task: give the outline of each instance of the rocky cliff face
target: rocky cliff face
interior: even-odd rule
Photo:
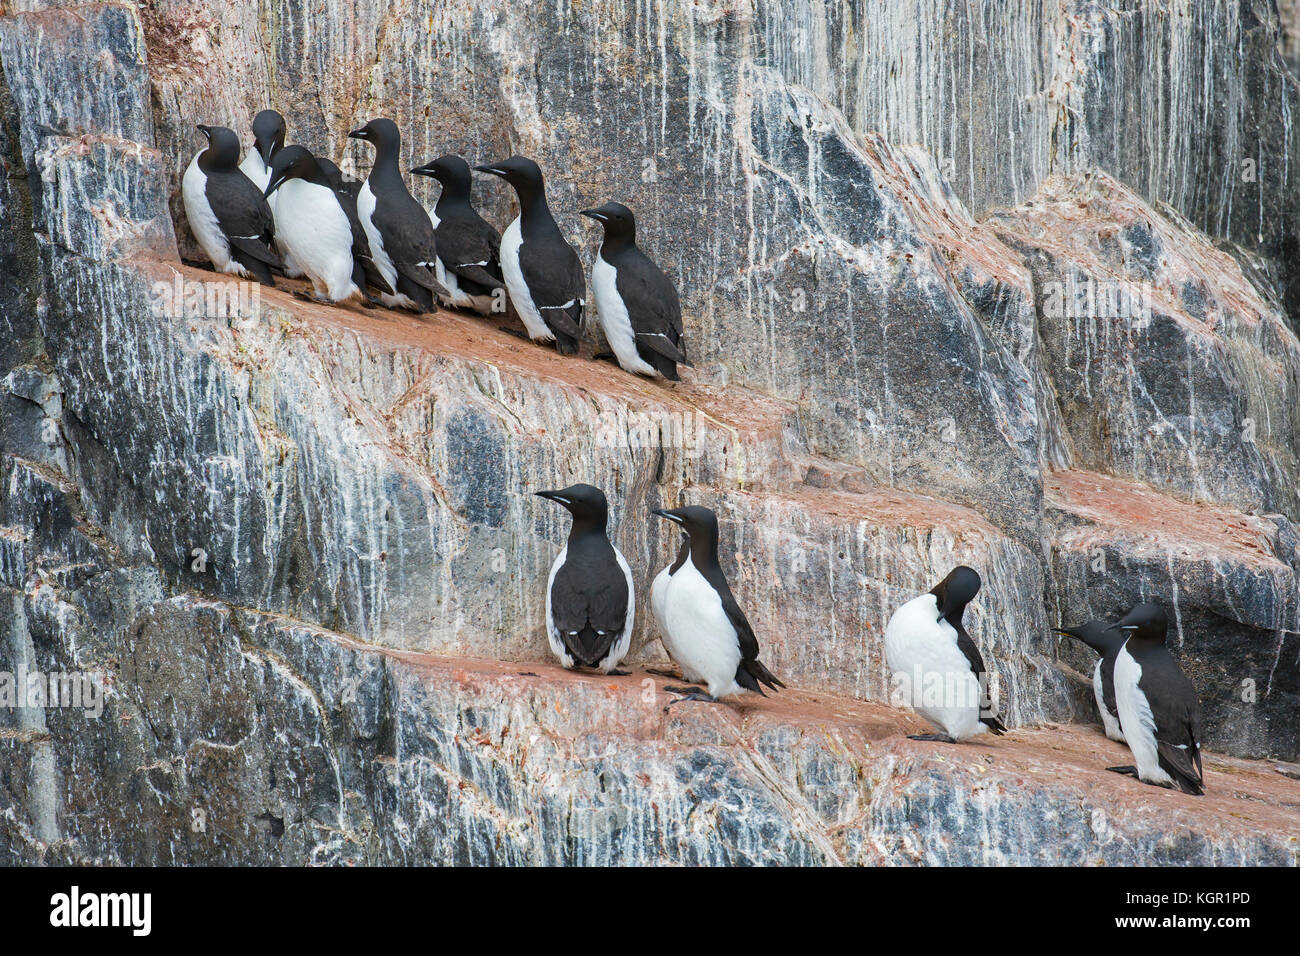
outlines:
[[[1274,763],[1300,758],[1300,375],[1295,148],[1300,86],[1283,61],[1286,22],[1272,4],[996,5],[804,3],[526,5],[410,2],[57,4],[0,3],[0,410],[0,671],[99,671],[109,676],[103,716],[36,706],[0,709],[0,850],[20,862],[1296,862],[1300,790]],[[636,209],[646,244],[680,285],[696,373],[672,387],[524,344],[483,320],[311,306],[279,290],[187,305],[217,277],[181,262],[193,249],[176,190],[201,120],[240,130],[269,102],[287,115],[291,139],[366,168],[345,133],[375,114],[398,120],[410,166],[450,150],[486,160],[524,151],[541,161],[562,227],[594,249],[574,211],[615,196]],[[731,709],[676,705],[641,667],[665,661],[643,614],[627,679],[571,676],[544,665],[543,584],[566,523],[529,492],[579,480],[604,486],[641,595],[676,545],[648,509],[687,500],[719,510],[727,572],[763,643],[765,661],[797,691]],[[1210,797],[1198,801],[1104,773],[1121,751],[1084,725],[1094,720],[1087,653],[1057,643],[1048,625],[1109,614],[1144,598],[1173,609],[1175,648],[1206,706]],[[979,568],[986,584],[967,622],[995,669],[1011,736],[946,752],[902,739],[916,718],[890,708],[880,635],[892,609],[960,561]],[[481,206],[500,223],[510,214],[505,192],[481,183]]]

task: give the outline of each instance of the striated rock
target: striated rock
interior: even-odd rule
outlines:
[[[1183,222],[1164,218],[1107,175],[1097,174],[1045,181],[1037,196],[1022,208],[997,214],[992,221],[1001,239],[1026,256],[1038,294],[1038,330],[1073,460],[1077,466],[1135,478],[1196,500],[1222,502],[1243,509],[1300,514],[1300,346],[1283,316],[1256,293],[1236,262]]]
[[[1297,758],[1300,348],[1283,312],[1294,266],[1277,252],[1296,201],[1272,156],[1254,187],[1277,217],[1249,233],[1237,184],[1206,179],[1260,128],[1284,157],[1295,132],[1278,124],[1295,91],[1273,59],[1224,53],[1276,37],[1270,14],[1195,4],[1158,29],[1161,11],[1042,3],[1017,20],[1007,8],[805,6],[792,3],[542,6],[490,4],[273,6],[172,2],[59,9],[31,0],[0,14],[0,633],[0,671],[86,671],[108,675],[103,717],[61,707],[0,709],[0,854],[27,863],[1295,863],[1300,808],[1291,779],[1248,757]],[[637,210],[648,246],[681,284],[696,373],[672,387],[527,344],[476,318],[312,306],[290,296],[179,264],[190,243],[174,202],[198,117],[241,129],[269,101],[289,115],[290,138],[341,156],[347,130],[377,112],[399,119],[412,163],[454,148],[478,159],[524,150],[542,160],[562,226],[581,236],[574,210],[618,195]],[[725,569],[788,693],[727,708],[669,703],[659,678],[573,676],[544,664],[543,583],[566,522],[528,492],[581,479],[604,486],[642,598],[677,541],[648,509],[689,500],[719,510]],[[1087,728],[1050,728],[1049,721],[1093,721],[1086,655],[1049,635],[1057,620],[1103,615],[1147,597],[1173,609],[1175,651],[1206,702],[1209,796],[1199,801],[1105,773],[1123,752]],[[920,721],[890,708],[879,635],[892,609],[961,562],[978,566],[986,583],[967,623],[993,665],[1011,736],[952,749],[904,740]],[[1087,281],[1140,290],[1151,308],[1116,322],[1049,309],[1052,293]],[[1166,122],[1199,131],[1208,149],[1157,155],[1105,137]],[[1186,75],[1246,108],[1191,117]],[[666,665],[644,613],[630,663]],[[1165,110],[1135,111],[1112,94],[1127,82]],[[482,208],[504,222],[509,197],[485,186]],[[1177,54],[1149,63],[1130,51],[1148,40]]]

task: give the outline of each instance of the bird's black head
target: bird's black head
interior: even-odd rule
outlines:
[[[940,618],[945,618],[956,626],[961,620],[966,606],[975,598],[981,587],[981,579],[977,572],[966,566],[956,566],[931,592],[936,598]]]
[[[575,531],[592,528],[604,529],[608,514],[608,506],[606,497],[602,490],[591,485],[579,483],[556,491],[540,491],[535,493],[537,496],[560,503],[573,515]]]
[[[1158,604],[1148,602],[1137,605],[1127,614],[1112,626],[1110,630],[1121,632],[1126,639],[1148,644],[1164,644],[1166,636],[1168,623],[1165,610]]]
[[[1117,649],[1123,642],[1125,638],[1122,632],[1110,629],[1104,621],[1093,620],[1074,627],[1063,626],[1052,629],[1055,633],[1078,640],[1104,656],[1110,649]]]
[[[620,241],[624,243],[635,242],[635,220],[631,210],[620,203],[611,201],[597,208],[580,211],[582,215],[602,223],[604,227],[606,241]]]
[[[283,183],[292,179],[319,180],[325,178],[316,160],[306,148],[300,145],[292,145],[277,151],[271,163],[270,176],[264,195],[268,197],[278,189]]]
[[[265,164],[269,166],[275,153],[285,145],[286,127],[283,116],[274,110],[268,109],[259,112],[253,120],[252,127],[256,147]]]
[[[693,552],[700,545],[716,548],[719,527],[716,514],[710,509],[700,506],[688,506],[676,509],[656,509],[650,513],[666,519],[680,526],[690,538]]]
[[[391,119],[381,117],[372,120],[362,127],[348,133],[349,138],[365,140],[381,150],[386,148],[390,149],[395,153],[400,147],[400,133],[397,126]]]
[[[544,193],[544,179],[539,166],[533,160],[517,155],[501,162],[476,166],[476,170],[503,178],[515,188],[523,202]]]
[[[447,154],[409,171],[413,174],[425,176],[436,179],[443,187],[444,191],[450,191],[467,196],[470,192],[472,179],[469,165],[462,157],[452,154]]]
[[[199,124],[197,128],[206,137],[208,145],[200,160],[201,164],[205,170],[222,171],[236,168],[239,161],[240,143],[237,135],[229,128]]]

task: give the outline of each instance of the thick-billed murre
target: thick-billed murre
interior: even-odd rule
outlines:
[[[760,662],[758,640],[733,595],[718,560],[718,522],[715,513],[706,507],[692,506],[651,512],[680,526],[690,538],[687,558],[667,582],[663,598],[665,645],[687,679],[706,683],[708,694],[691,691],[681,699],[711,701],[747,690],[764,695],[763,686],[773,689],[786,686]]]
[[[435,228],[437,252],[436,275],[451,295],[443,301],[448,305],[473,310],[484,315],[491,314],[498,302],[497,290],[505,291],[500,259],[501,235],[474,210],[471,199],[472,177],[470,167],[462,157],[446,155],[411,170],[413,174],[435,178],[441,185],[441,194],[429,216]],[[504,311],[504,300],[500,300],[500,311]]]
[[[190,227],[201,247],[219,272],[254,278],[262,284],[274,286],[271,268],[282,268],[282,260],[273,247],[275,221],[261,189],[238,168],[240,146],[237,134],[225,127],[197,125],[207,140],[207,147],[195,155],[182,178],[182,197]]]
[[[1149,784],[1178,789],[1187,794],[1203,795],[1205,791],[1200,747],[1201,727],[1199,700],[1195,689],[1166,648],[1167,616],[1160,604],[1144,603],[1137,606],[1111,627],[1128,637],[1116,656],[1114,671],[1115,694],[1120,724],[1126,741],[1135,758],[1136,766],[1109,767],[1111,771],[1132,775]]]
[[[911,739],[940,741],[950,743],[988,731],[1001,735],[1007,729],[986,702],[987,673],[980,651],[962,623],[964,610],[982,587],[978,573],[966,566],[957,566],[931,591],[906,602],[892,614],[884,633],[886,660],[893,674],[895,694],[938,729],[939,733],[910,735]]]
[[[512,303],[532,340],[554,341],[560,354],[570,355],[578,352],[585,296],[585,278],[579,257],[563,236],[547,205],[543,176],[537,163],[524,157],[515,156],[503,162],[474,167],[479,170],[505,179],[517,192],[521,213],[507,228],[501,240],[500,253],[503,276]]]
[[[1056,633],[1073,638],[1095,650],[1100,656],[1094,667],[1092,681],[1094,696],[1106,736],[1115,741],[1124,742],[1124,735],[1119,723],[1113,676],[1115,660],[1125,640],[1124,633],[1110,628],[1105,622],[1093,620],[1074,628],[1062,627],[1054,629]]]
[[[607,538],[608,504],[603,491],[589,484],[576,484],[560,490],[535,492],[538,496],[562,504],[573,517],[568,541],[554,562],[547,582],[546,623],[550,647],[565,668],[584,665],[610,674],[628,651],[635,618],[635,591],[630,569],[621,552]]]
[[[677,364],[688,364],[684,347],[680,301],[674,284],[636,244],[635,220],[631,210],[616,201],[594,209],[584,210],[581,214],[602,223],[604,227],[604,238],[592,268],[592,287],[599,322],[620,365],[628,372],[678,381]]]

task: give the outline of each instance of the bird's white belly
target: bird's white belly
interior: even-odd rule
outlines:
[[[521,220],[517,217],[507,228],[502,237],[500,251],[503,278],[512,303],[533,340],[554,341],[554,334],[546,324],[535,305],[523,275],[519,257],[522,244]]]
[[[637,352],[634,332],[627,307],[617,289],[617,270],[598,253],[593,265],[592,274],[593,291],[598,317],[606,337],[620,364],[625,370],[642,375],[654,376],[658,374],[655,368],[644,361]]]
[[[665,645],[688,679],[706,682],[711,696],[718,697],[740,692],[742,688],[734,680],[741,658],[739,643],[734,627],[727,616],[718,594],[689,559],[668,582],[664,601]]]
[[[980,687],[967,659],[958,646],[956,630],[946,621],[938,619],[938,606],[933,594],[925,594],[911,600],[898,609],[887,624],[884,637],[887,662],[893,674],[897,702],[905,704],[953,738],[959,739],[983,732],[988,728],[979,721],[980,703]]]
[[[1105,704],[1104,695],[1104,685],[1101,661],[1098,661],[1093,671],[1093,686],[1095,700],[1102,719],[1104,731],[1107,737],[1120,742],[1124,742],[1124,737],[1117,719],[1110,713]]]
[[[567,559],[567,544],[561,551],[554,562],[549,573],[546,591],[546,624],[548,641],[552,651],[560,661],[563,667],[567,669],[574,667],[574,660],[564,643],[559,631],[554,622],[552,610],[552,589],[557,574]]]
[[[240,165],[240,169],[261,191],[265,192],[270,180],[270,169],[266,166],[258,150],[254,149],[249,151]],[[275,194],[274,193],[267,203],[275,202]]]
[[[340,301],[359,291],[352,280],[353,267],[351,226],[332,189],[300,179],[293,179],[283,183],[275,194],[279,199],[276,210],[277,239],[282,241],[298,265],[313,283],[317,295]]]
[[[1148,701],[1138,684],[1142,674],[1142,668],[1125,647],[1120,650],[1116,660],[1113,675],[1120,724],[1125,740],[1134,756],[1140,779],[1154,783],[1172,783],[1172,779],[1159,765],[1155,721]]]
[[[243,276],[249,275],[244,267],[231,258],[229,242],[222,230],[206,195],[206,177],[198,165],[198,153],[187,168],[182,180],[183,201],[190,228],[199,244],[218,271]]]

